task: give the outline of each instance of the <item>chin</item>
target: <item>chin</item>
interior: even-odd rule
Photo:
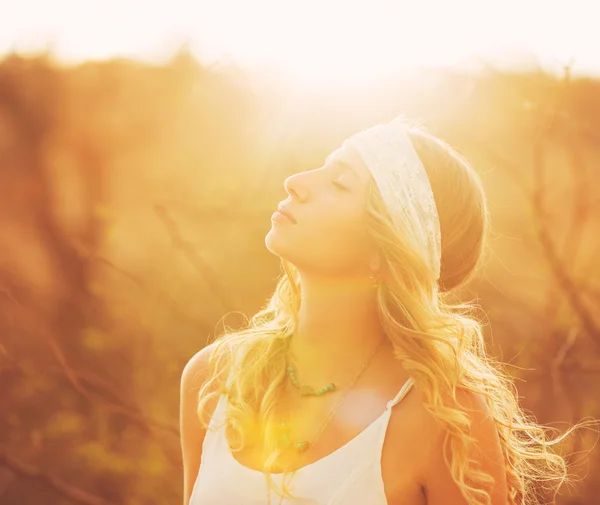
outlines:
[[[278,256],[283,257],[282,253],[285,249],[285,241],[283,237],[273,228],[271,228],[265,237],[265,244],[267,249],[272,253]]]
[[[299,249],[289,238],[285,236],[285,233],[281,233],[275,228],[271,228],[265,237],[265,246],[271,253],[283,259],[292,263],[297,259],[294,252],[298,253]]]

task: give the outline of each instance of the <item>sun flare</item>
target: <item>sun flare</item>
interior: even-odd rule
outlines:
[[[600,57],[596,49],[600,43],[594,16],[585,14],[590,0],[572,0],[567,4],[560,2],[506,0],[493,4],[471,0],[403,2],[395,0],[377,0],[349,2],[341,0],[306,0],[299,2],[260,0],[253,2],[238,0],[193,3],[186,0],[154,2],[108,0],[99,4],[86,5],[70,0],[57,0],[51,3],[33,0],[11,4],[11,15],[0,19],[0,53],[9,51],[30,52],[50,47],[62,60],[75,61],[123,56],[147,60],[166,59],[185,42],[201,60],[209,62],[225,58],[241,66],[276,67],[301,80],[320,83],[364,80],[416,66],[447,66],[505,55],[533,55],[546,63],[560,66],[570,61],[575,61],[577,71],[596,73],[600,71]]]

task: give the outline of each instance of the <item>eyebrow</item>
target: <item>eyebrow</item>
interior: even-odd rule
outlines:
[[[325,159],[325,163],[333,163],[341,166],[350,171],[353,175],[355,177],[359,180],[360,180],[358,174],[353,166],[349,163],[343,160],[338,159],[334,159],[335,155],[335,151],[334,153],[330,153]]]

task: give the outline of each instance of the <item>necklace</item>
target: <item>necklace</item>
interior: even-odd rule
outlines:
[[[334,390],[336,388],[336,384],[332,382],[321,388],[316,390],[311,386],[305,385],[301,385],[297,379],[294,367],[291,364],[287,366],[287,373],[289,378],[291,382],[296,388],[300,390],[302,396],[321,396],[321,395]]]
[[[362,375],[376,354],[384,344],[385,339],[383,339],[373,351],[349,385],[343,390],[338,400],[325,419],[316,435],[313,437],[312,441],[306,440],[300,440],[292,443],[289,438],[289,427],[285,421],[281,421],[281,427],[283,428],[284,432],[283,438],[286,445],[292,445],[297,452],[304,452],[313,445],[319,438],[337,410],[342,401],[346,395]]]

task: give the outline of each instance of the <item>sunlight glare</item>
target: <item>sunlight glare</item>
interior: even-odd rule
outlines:
[[[570,0],[567,11],[563,2],[506,0],[500,4],[471,0],[402,2],[395,0],[344,1],[340,0],[305,0],[301,2],[274,0],[225,0],[197,3],[181,0],[159,3],[131,0],[125,3],[112,0],[89,5],[71,0],[56,0],[50,4],[37,0],[23,0],[12,5],[10,20],[0,18],[0,51],[44,49],[49,44],[61,59],[72,62],[121,56],[147,60],[165,59],[185,42],[202,61],[230,60],[243,67],[277,67],[303,83],[318,85],[365,81],[419,66],[450,66],[472,59],[492,57],[503,52],[534,54],[542,59],[567,62],[573,58],[581,70],[600,69],[597,48],[600,42],[594,16],[583,15],[587,0]]]

